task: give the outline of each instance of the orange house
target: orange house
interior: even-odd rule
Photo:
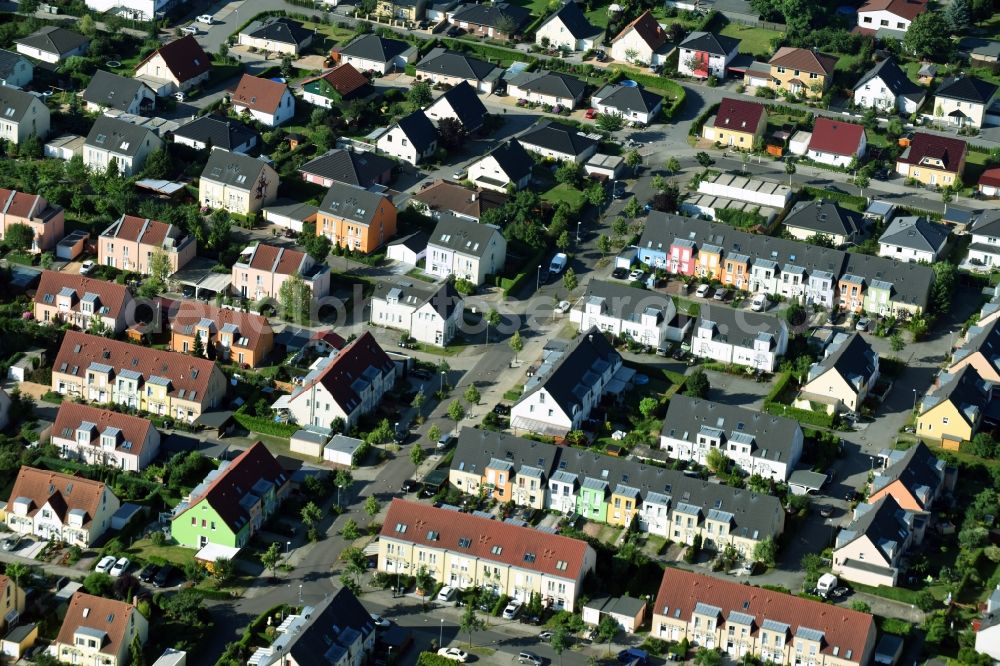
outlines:
[[[710,244],[703,244],[699,249],[697,256],[697,262],[695,270],[697,276],[714,280],[721,280],[723,266],[722,263],[722,247]]]
[[[727,256],[724,262],[724,272],[722,276],[722,282],[727,285],[743,290],[747,288],[749,282],[750,270],[749,256],[744,254],[734,254]]]
[[[935,457],[923,442],[919,442],[904,452],[894,451],[889,465],[873,477],[868,503],[873,504],[887,496],[892,496],[900,508],[908,511],[923,512],[928,511],[941,492],[954,484],[954,474],[948,475],[945,462]]]
[[[397,210],[391,200],[385,195],[342,183],[335,182],[330,188],[321,205],[317,215],[316,230],[317,235],[325,235],[336,245],[358,252],[369,253],[382,246],[396,235]]]
[[[510,461],[493,458],[484,469],[484,475],[482,481],[483,487],[487,489],[490,496],[500,502],[506,502],[512,500],[514,467]]]
[[[191,353],[194,349],[196,336],[201,337],[203,349],[216,358],[238,364],[244,367],[256,367],[263,364],[273,348],[274,335],[267,318],[257,314],[226,308],[221,308],[199,301],[167,301],[163,299],[165,314],[171,330],[171,347],[173,351]]]
[[[839,302],[840,308],[847,311],[860,313],[863,309],[864,299],[864,278],[854,275],[845,273],[840,279],[838,283]]]

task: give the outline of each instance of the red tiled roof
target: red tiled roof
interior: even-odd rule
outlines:
[[[7,505],[7,512],[13,511],[14,502],[19,498],[28,498],[31,502],[28,512],[29,517],[33,515],[48,503],[60,519],[64,522],[70,510],[80,510],[85,512],[84,527],[97,515],[102,495],[107,487],[104,483],[70,475],[30,467],[22,466],[12,489]]]
[[[154,376],[170,379],[168,395],[200,403],[204,401],[213,373],[220,372],[213,361],[175,352],[163,351],[75,331],[67,331],[53,366],[53,373],[69,374],[83,379],[88,367],[93,363],[111,366],[116,373],[126,370],[137,372],[147,381]]]
[[[53,207],[40,195],[0,188],[0,213],[23,218],[37,220],[43,220],[51,217],[51,213],[58,211],[58,207]]]
[[[249,349],[255,349],[261,336],[273,332],[266,317],[257,314],[229,308],[222,308],[201,301],[189,300],[173,300],[160,298],[160,303],[168,323],[173,332],[183,335],[193,335],[193,327],[203,319],[213,320],[218,330],[228,324],[233,324],[238,328],[234,341],[234,346]],[[247,338],[245,343],[237,344],[239,338]]]
[[[370,332],[366,333],[341,349],[336,355],[311,382],[293,393],[292,399],[305,392],[317,383],[322,384],[341,408],[350,414],[360,403],[360,399],[352,385],[370,368],[374,368],[383,374],[388,372],[394,367],[394,363],[379,345]]]
[[[164,222],[129,215],[125,214],[111,227],[102,234],[102,238],[107,237],[115,238],[127,241],[156,246],[161,246],[167,237],[176,234],[172,225]]]
[[[206,501],[234,533],[238,533],[250,519],[249,511],[241,505],[241,501],[252,488],[262,480],[280,487],[289,481],[282,467],[264,445],[258,441],[232,461],[208,486],[200,495],[191,498],[187,507],[172,520],[183,520],[182,516],[193,509],[202,501]]]
[[[344,63],[311,80],[323,79],[341,95],[346,96],[355,91],[369,84],[369,80],[352,65],[348,63]]]
[[[584,575],[589,545],[584,541],[459,512],[438,508],[422,503],[393,498],[380,533],[382,539],[389,538],[433,548],[443,548],[455,553],[467,553],[472,557],[503,563],[549,575],[577,581]],[[469,547],[460,544],[461,539],[469,539]],[[396,526],[405,526],[405,531],[399,532]]]
[[[198,76],[211,69],[211,59],[192,35],[188,35],[165,45],[148,56],[137,66],[137,70],[152,58],[159,54],[172,74],[182,83]]]
[[[75,633],[81,626],[106,632],[107,638],[100,648],[100,652],[111,655],[117,655],[123,643],[130,638],[127,631],[133,613],[138,611],[129,603],[91,595],[78,590],[71,598],[56,643],[69,646],[75,645]]]
[[[73,289],[77,294],[70,310],[75,312],[80,310],[80,301],[86,293],[95,293],[99,299],[99,307],[108,307],[107,317],[117,319],[122,312],[126,304],[132,300],[131,295],[126,286],[108,281],[91,278],[76,274],[44,270],[42,274],[33,302],[38,305],[55,306],[59,292],[66,288]]]
[[[874,630],[873,617],[869,614],[821,602],[668,567],[664,573],[654,607],[654,614],[674,619],[676,611],[680,610],[679,620],[689,621],[696,605],[700,603],[720,608],[722,619],[727,619],[732,611],[755,617],[754,633],[759,631],[764,620],[770,620],[788,625],[793,637],[800,628],[807,628],[824,633],[821,652],[827,655],[837,654],[840,659],[859,662],[863,659],[867,641]]]
[[[967,149],[966,143],[962,140],[919,132],[913,134],[908,150],[897,161],[906,164],[919,164],[923,158],[928,157],[942,160],[944,171],[955,172],[959,169]]]
[[[300,251],[287,248],[280,248],[260,242],[256,247],[248,264],[250,268],[283,275],[295,275],[299,273],[306,255]]]
[[[979,185],[1000,187],[1000,168],[992,168],[984,171],[981,176],[978,182]]]
[[[231,96],[231,101],[234,105],[238,105],[267,113],[276,113],[284,93],[288,88],[287,84],[280,83],[248,74],[244,74],[235,90]]]
[[[346,343],[344,338],[332,330],[325,331],[318,331],[314,332],[311,339],[314,341],[323,341],[335,349],[339,350],[343,349]]]
[[[132,447],[126,452],[133,455],[141,456],[143,446],[153,427],[152,423],[146,419],[94,406],[71,402],[63,402],[60,406],[52,430],[53,436],[73,440],[77,437],[75,432],[82,422],[93,423],[97,428],[98,434],[103,433],[109,426],[121,430],[122,442],[132,442]],[[96,439],[92,439],[92,444],[96,445]]]
[[[766,111],[764,104],[729,98],[724,98],[721,103],[713,126],[717,128],[754,133]]]
[[[858,13],[880,11],[887,11],[895,15],[912,21],[918,15],[927,10],[927,2],[920,0],[869,0],[865,4],[858,9]]]
[[[781,47],[770,60],[769,64],[790,69],[825,75],[831,75],[837,61],[836,57],[807,49],[792,47]]]
[[[865,131],[863,126],[823,117],[818,117],[815,122],[808,149],[838,155],[849,156],[857,154]]]
[[[633,28],[654,52],[658,49],[667,41],[667,35],[648,9],[641,15],[629,24],[614,38],[613,42],[618,41]]]

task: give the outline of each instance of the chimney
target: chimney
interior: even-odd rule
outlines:
[[[134,595],[132,601],[132,605],[136,607],[137,607],[139,602],[139,598],[138,595]]]

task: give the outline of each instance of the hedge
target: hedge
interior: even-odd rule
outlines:
[[[299,430],[298,426],[291,424],[274,422],[272,419],[263,417],[253,416],[238,410],[233,415],[234,420],[243,427],[252,432],[286,438],[290,438],[293,434]]]
[[[782,403],[772,402],[770,403],[765,403],[763,408],[765,412],[774,415],[787,417],[798,421],[805,424],[828,428],[833,428],[834,416],[822,412],[818,412],[797,408]]]
[[[454,666],[455,662],[447,658],[431,652],[421,652],[418,657],[416,664],[419,666]]]
[[[448,38],[439,38],[438,41],[447,47],[460,52],[470,52],[485,58],[490,59],[527,62],[532,62],[537,61],[537,58],[529,54],[512,49],[508,49],[491,45],[481,44],[464,40],[460,40]]]
[[[720,107],[721,103],[715,103],[707,108],[705,111],[696,118],[689,131],[689,135],[700,139],[704,125],[712,115],[716,115]]]
[[[764,400],[764,405],[774,402],[784,391],[788,384],[791,380],[792,376],[790,372],[782,372],[775,377],[772,389],[766,396]]]
[[[539,270],[537,268],[545,252],[545,248],[539,248],[526,261],[522,270],[512,279],[502,278],[500,285],[503,290],[503,294],[505,298],[515,291],[520,288],[526,278]]]

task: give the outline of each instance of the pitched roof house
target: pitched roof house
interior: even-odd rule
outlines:
[[[199,179],[199,200],[203,206],[210,208],[221,208],[237,214],[248,215],[254,213],[275,200],[279,184],[279,177],[276,171],[264,161],[239,153],[212,150]]]
[[[134,76],[149,85],[158,96],[169,96],[179,91],[184,92],[208,80],[212,69],[211,58],[192,35],[187,35],[164,45],[149,55],[138,65]]]
[[[33,78],[34,66],[31,61],[19,54],[8,50],[0,49],[0,85],[19,88],[23,88],[30,84]]]
[[[124,177],[132,176],[141,171],[149,154],[163,147],[163,140],[151,129],[116,118],[99,116],[87,136],[83,149],[83,162],[89,170],[104,173],[113,162]]]
[[[382,246],[396,234],[397,210],[391,199],[385,194],[338,182],[333,182],[319,207],[316,224],[316,235],[326,235],[335,245],[357,251],[369,253]]]
[[[561,123],[544,120],[533,126],[517,137],[518,142],[527,150],[551,159],[562,161],[569,161],[580,164],[586,161],[597,152],[598,142],[592,135],[585,135],[576,128]]]
[[[138,635],[140,645],[145,644],[148,636],[148,622],[135,606],[125,602],[91,595],[78,590],[71,597],[58,635],[52,645],[58,660],[65,663],[99,663],[108,666],[127,666],[130,662],[130,647],[134,637]]]
[[[832,572],[843,579],[873,586],[885,585],[891,587],[896,585],[902,556],[909,548],[913,541],[913,516],[900,507],[892,495],[886,495],[874,503],[857,505],[853,522],[838,532],[834,545]]]
[[[487,109],[478,96],[475,89],[466,81],[462,81],[456,85],[451,87],[424,109],[425,115],[431,120],[439,122],[446,118],[456,119],[468,133],[475,132],[482,128],[488,115]]]
[[[469,281],[476,285],[484,284],[488,275],[499,275],[505,266],[507,242],[500,230],[496,227],[446,213],[438,216],[436,225],[427,243],[426,250],[426,269],[428,273],[444,278],[452,276]]]
[[[328,108],[332,108],[353,99],[365,96],[370,90],[370,80],[349,63],[343,63],[320,75],[304,81],[301,88],[303,100],[313,105]]]
[[[511,76],[508,80],[508,94],[513,97],[535,103],[564,108],[572,110],[581,102],[586,90],[586,84],[581,80],[567,74],[545,70],[534,72],[522,72]],[[571,2],[568,6],[576,4]]]
[[[56,324],[66,323],[86,331],[91,326],[93,318],[97,317],[108,331],[115,335],[122,333],[127,326],[133,301],[131,293],[126,286],[115,282],[94,279],[77,274],[58,271],[43,270],[34,298],[34,318],[39,322]]]
[[[599,112],[621,115],[625,120],[641,125],[648,125],[656,119],[662,107],[663,98],[659,95],[646,90],[639,84],[635,85],[619,83],[605,85],[591,96],[592,107]]]
[[[982,127],[986,119],[986,114],[997,91],[998,86],[978,78],[963,75],[944,79],[935,91],[934,118],[960,126]]]
[[[705,304],[702,308],[693,331],[691,341],[691,354],[697,357],[711,359],[722,363],[745,366],[759,372],[774,372],[781,358],[787,350],[789,333],[787,323],[784,318],[764,313],[747,312],[728,307]]]
[[[265,361],[273,348],[274,333],[266,317],[254,313],[227,307],[219,307],[197,300],[174,300],[161,299],[164,314],[171,333],[170,345],[173,350],[188,353],[193,353],[195,335],[202,338],[202,345],[207,356],[210,347],[214,347],[215,357],[236,363],[243,367],[257,367]]]
[[[246,154],[259,143],[260,137],[256,130],[237,120],[213,114],[198,117],[179,127],[173,134],[174,142],[200,150],[207,148]]]
[[[957,450],[963,441],[970,441],[980,429],[985,413],[991,402],[993,385],[980,376],[975,366],[966,364],[954,374],[940,373],[929,393],[923,397],[918,406],[916,429],[917,436],[923,439],[938,442],[946,449]]]
[[[825,117],[817,117],[815,122],[806,154],[808,158],[821,163],[846,167],[850,165],[852,160],[859,160],[865,156],[867,141],[865,130],[863,126]]]
[[[153,258],[158,254],[164,255],[169,263],[170,274],[177,272],[196,256],[196,241],[193,235],[187,235],[178,226],[160,221],[128,215],[123,216],[102,232],[98,240],[98,263],[128,271],[135,271],[147,276],[151,273]]]
[[[540,46],[571,51],[586,51],[596,48],[602,41],[604,31],[592,25],[580,8],[579,4],[571,0],[564,3],[537,28],[535,36],[535,43]]]
[[[455,288],[454,280],[428,284],[418,281],[396,279],[388,282],[382,280],[376,284],[370,300],[370,324],[400,330],[416,341],[429,345],[444,347],[448,345],[458,330],[464,310],[464,300]]]
[[[952,185],[956,178],[960,178],[964,168],[967,149],[966,143],[962,140],[915,131],[907,147],[896,161],[896,172],[905,177],[914,179],[924,184],[946,186]]]
[[[0,114],[3,121],[0,125],[0,138],[17,145],[21,144],[31,137],[36,137],[40,140],[44,140],[50,129],[50,113],[46,105],[35,95],[7,86],[0,86]]]
[[[821,97],[832,82],[834,69],[837,61],[836,57],[808,49],[795,47],[781,46],[768,62],[770,69],[770,78],[769,87],[808,97]]]
[[[501,40],[509,40],[519,33],[527,24],[531,16],[529,9],[502,1],[493,3],[472,3],[460,5],[452,14],[450,18],[450,23],[474,35]]]
[[[878,63],[864,74],[854,87],[854,101],[858,106],[886,111],[895,111],[908,115],[916,112],[922,104],[926,94],[926,89],[911,81],[898,65],[893,57],[888,57]]]
[[[32,244],[28,252],[38,253],[55,248],[58,242],[63,239],[65,216],[63,208],[50,203],[40,195],[0,188],[0,238],[4,238],[9,227],[13,224],[27,225],[33,232]]]
[[[654,67],[664,63],[670,48],[665,31],[650,11],[646,10],[619,32],[612,41],[611,50],[611,57],[618,61]]]
[[[102,70],[98,70],[82,94],[88,111],[103,111],[109,109],[129,114],[138,115],[151,112],[155,106],[155,93],[142,81],[132,78],[125,77]]]
[[[879,376],[879,356],[860,334],[852,333],[844,341],[836,341],[827,348],[823,359],[812,365],[809,370],[807,380],[802,388],[800,399],[822,403],[837,411],[859,412],[863,403]]]
[[[445,180],[439,180],[426,186],[413,196],[413,200],[418,202],[418,207],[426,211],[428,215],[436,219],[446,213],[473,220],[479,220],[483,213],[488,210],[500,207],[506,202],[506,195],[500,192],[485,189],[479,190],[473,190]]]
[[[392,160],[372,152],[359,152],[341,149],[333,149],[302,165],[298,170],[304,180],[325,187],[331,187],[335,182],[365,188],[375,184],[387,185],[391,182],[393,170],[396,163]]]
[[[636,342],[657,349],[671,341],[678,342],[684,338],[693,320],[686,316],[678,316],[673,300],[663,294],[635,288],[626,284],[592,279],[588,284],[585,295],[575,303],[570,313],[570,321],[579,325],[581,330],[587,330],[594,326],[619,338],[627,337]]]
[[[483,157],[468,166],[468,179],[477,187],[503,192],[511,185],[517,190],[524,188],[529,184],[534,163],[532,159],[517,140],[507,140],[495,148]]]
[[[920,14],[927,10],[927,0],[868,0],[858,9],[857,30],[863,34],[901,39],[914,19]]]
[[[886,496],[891,496],[902,509],[909,511],[928,511],[944,489],[947,471],[945,461],[937,458],[923,442],[918,442],[905,451],[890,451],[888,466],[875,472],[871,484],[868,503],[874,503]]]
[[[783,221],[783,225],[788,233],[795,238],[803,240],[819,235],[829,238],[836,247],[860,239],[864,229],[861,215],[843,207],[833,201],[821,199],[812,201],[804,201],[796,203]]]
[[[352,65],[361,72],[373,71],[384,75],[393,69],[402,70],[407,64],[415,62],[417,54],[417,48],[405,41],[389,38],[373,33],[366,33],[356,38],[340,50],[341,61]]]
[[[276,127],[291,119],[295,113],[295,105],[294,98],[287,84],[254,76],[249,74],[244,74],[237,86],[230,96],[230,102],[236,114],[247,113],[267,127]]]
[[[302,280],[310,290],[313,300],[329,294],[330,273],[329,268],[326,264],[316,262],[308,253],[294,249],[261,243],[257,243],[242,250],[238,260],[232,267],[231,286],[240,298],[256,301],[267,299],[278,300],[281,288],[285,281],[296,275]]]
[[[1000,317],[991,317],[987,322],[974,325],[968,331],[965,342],[959,348],[954,351],[950,364],[945,368],[949,374],[955,374],[964,367],[968,365],[974,366],[981,378],[992,383],[1000,384]]]
[[[89,49],[90,41],[84,36],[72,31],[60,27],[48,25],[41,28],[30,35],[15,40],[17,52],[37,60],[53,64],[58,63],[72,56],[85,55]]]
[[[457,439],[449,475],[449,483],[465,493],[475,495],[484,487],[489,496],[500,501],[510,500],[519,505],[524,505],[539,509],[546,509],[545,497],[549,479],[555,471],[560,452],[558,447],[504,433],[472,428],[462,428]],[[495,472],[505,468],[507,482],[498,485]],[[490,470],[494,470],[494,479],[489,479]]]
[[[462,81],[466,81],[478,92],[492,93],[504,71],[489,62],[460,53],[440,48],[434,48],[421,60],[416,65],[417,78],[422,78],[432,83],[456,85]]]
[[[699,78],[706,78],[712,74],[719,79],[725,79],[729,65],[738,53],[740,40],[733,38],[702,31],[692,31],[679,45],[678,73]]]
[[[160,434],[148,419],[94,406],[64,401],[59,407],[52,429],[52,443],[62,457],[74,460],[81,460],[88,464],[101,465],[137,472],[143,469],[156,458],[159,452]]]
[[[702,136],[706,139],[731,147],[750,150],[761,140],[767,123],[767,111],[763,104],[727,97],[721,101],[717,113],[704,124]]]
[[[303,27],[301,23],[285,17],[273,17],[266,20],[252,23],[239,32],[238,43],[262,51],[290,55],[298,55],[312,43],[315,33]]]
[[[433,154],[437,150],[439,134],[436,128],[421,109],[399,119],[400,120],[377,139],[376,145],[378,150],[414,165],[419,163]]]
[[[949,230],[945,225],[932,222],[921,216],[898,216],[893,219],[879,239],[879,255],[907,262],[922,262],[931,263],[936,262],[949,241]]]

